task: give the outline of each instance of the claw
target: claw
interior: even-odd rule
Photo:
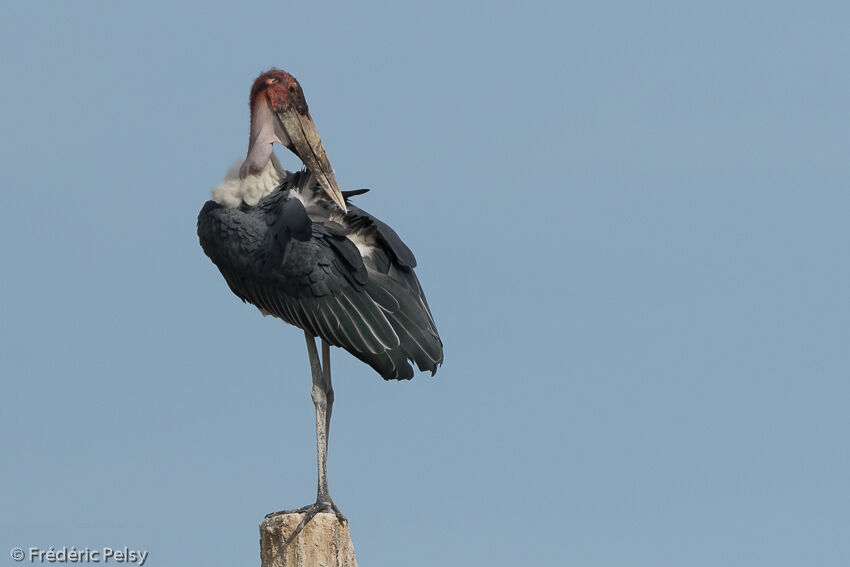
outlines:
[[[330,501],[331,507],[335,514],[339,523],[343,524],[347,523],[347,520],[336,505],[335,505],[332,500],[331,503]]]
[[[267,519],[277,516],[283,515],[294,514],[301,514],[305,513],[316,505],[312,504],[295,509],[291,509],[283,510],[266,514],[265,517]]]
[[[348,521],[332,500],[329,498],[326,500],[319,500],[313,504],[296,509],[290,510],[284,510],[267,514],[264,518],[268,519],[276,516],[290,514],[303,514],[305,515],[284,543],[286,547],[298,536],[306,525],[319,513],[328,512],[333,511],[336,516],[339,523],[344,525]]]
[[[314,518],[317,513],[319,513],[320,509],[318,506],[313,506],[307,511],[302,519],[284,543],[285,547],[289,545],[301,532],[308,522]]]

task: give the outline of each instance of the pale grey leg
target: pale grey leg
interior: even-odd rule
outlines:
[[[325,396],[325,416],[324,439],[324,450],[319,449],[320,470],[319,477],[319,500],[321,500],[321,494],[322,486],[324,487],[324,495],[327,501],[341,523],[346,522],[346,519],[330,497],[328,489],[326,468],[327,460],[327,449],[334,396],[331,377],[330,346],[328,342],[322,339],[322,368],[323,388]],[[320,436],[318,430],[320,422],[319,414],[317,408],[317,440]],[[311,341],[314,351],[316,345]],[[315,391],[315,380],[314,382],[314,393]],[[324,478],[324,485],[321,484]]]
[[[290,543],[301,532],[303,528],[317,513],[333,510],[341,523],[346,522],[345,518],[330,497],[328,488],[327,473],[327,443],[334,396],[331,381],[329,344],[322,339],[322,355],[324,366],[320,363],[317,349],[314,338],[309,332],[305,331],[305,335],[312,376],[312,392],[311,396],[316,410],[316,426],[318,469],[317,501],[313,504],[296,510],[276,512],[266,517],[288,513],[305,513],[304,517],[285,543]]]
[[[319,361],[319,357],[314,338],[309,333],[305,331],[312,376],[312,398],[316,412],[316,434],[317,440],[318,474],[317,503],[327,501],[329,497],[326,468],[327,456],[327,434],[329,422],[328,399],[326,388],[326,374],[323,370]]]
[[[326,432],[327,437],[329,437],[330,424],[333,404],[334,400],[334,391],[332,386],[331,375],[330,350],[330,345],[322,338],[322,365],[325,389],[327,401]]]

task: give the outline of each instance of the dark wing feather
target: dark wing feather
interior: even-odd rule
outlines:
[[[356,207],[352,207],[344,219],[345,227],[330,221],[305,224],[306,212],[300,200],[287,198],[288,191],[286,186],[265,198],[255,208],[227,209],[209,201],[199,214],[198,233],[204,250],[219,268],[232,291],[244,301],[347,350],[379,372],[386,379],[410,379],[413,375],[412,361],[422,370],[434,372],[443,359],[441,342],[419,282],[412,269],[416,262],[411,252],[392,229]],[[351,231],[371,228],[377,232],[379,244],[387,259],[383,269],[376,271],[365,265],[358,249],[345,235]],[[305,238],[308,227],[311,235]]]
[[[416,260],[412,252],[392,228],[375,217],[359,208],[349,203],[348,212],[344,218],[346,224],[356,231],[365,230],[374,227],[379,241],[391,254],[394,260],[400,267],[411,268],[416,268]]]

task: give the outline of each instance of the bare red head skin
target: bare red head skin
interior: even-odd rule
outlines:
[[[250,100],[252,109],[263,92],[267,100],[275,111],[281,111],[286,109],[293,108],[301,115],[307,115],[309,111],[302,89],[295,78],[283,70],[273,69],[260,75],[254,82],[252,86]]]
[[[259,173],[265,168],[271,156],[273,143],[277,142],[294,152],[318,181],[323,190],[342,210],[346,211],[345,203],[311,116],[302,90],[296,79],[284,71],[272,68],[258,77],[252,85],[250,102],[251,110],[251,128],[247,158],[240,169],[240,178]]]

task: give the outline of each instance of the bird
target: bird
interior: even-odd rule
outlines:
[[[311,397],[315,407],[318,468],[317,499],[309,506],[268,514],[304,513],[304,517],[286,542],[290,542],[317,513],[333,511],[341,523],[347,522],[329,494],[327,475],[327,445],[334,395],[331,378],[330,346],[340,347],[371,367],[385,380],[410,380],[414,375],[413,365],[434,375],[443,361],[443,344],[424,293],[414,269],[418,263],[410,249],[391,227],[353,204],[351,200],[369,189],[341,190],[311,116],[300,83],[286,71],[273,68],[258,75],[250,90],[250,130],[247,156],[232,167],[198,214],[197,231],[202,249],[219,270],[231,291],[243,301],[304,331],[312,377]],[[285,170],[272,150],[275,143],[287,148],[302,161],[304,169],[293,172]],[[315,338],[321,339],[321,361]]]

